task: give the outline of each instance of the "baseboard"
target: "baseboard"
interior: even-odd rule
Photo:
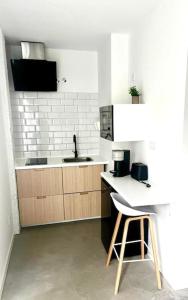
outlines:
[[[3,291],[3,289],[7,273],[9,263],[10,257],[12,250],[14,239],[14,234],[13,234],[11,239],[7,255],[5,261],[4,269],[3,272],[2,281],[0,283],[0,299],[1,299]]]

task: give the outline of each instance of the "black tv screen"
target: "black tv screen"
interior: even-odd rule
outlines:
[[[15,91],[57,91],[56,65],[56,62],[51,61],[39,60],[24,59],[21,59],[17,60],[11,60],[11,64]]]

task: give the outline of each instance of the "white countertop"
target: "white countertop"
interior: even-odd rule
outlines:
[[[134,207],[139,206],[161,205],[167,204],[171,204],[170,203],[168,195],[166,195],[164,191],[160,192],[157,186],[153,185],[149,188],[148,188],[143,184],[135,180],[130,176],[120,177],[113,177],[112,173],[106,172],[101,172],[101,177],[105,179],[116,191],[118,193],[128,202],[130,206]]]
[[[15,164],[15,168],[16,170],[21,169],[31,169],[42,168],[63,167],[67,167],[85,165],[91,165],[104,164],[108,164],[108,161],[104,160],[102,157],[98,156],[88,156],[92,158],[92,161],[82,162],[67,163],[63,162],[63,158],[61,157],[51,157],[47,158],[48,161],[46,165],[39,165],[25,166],[26,160],[28,159],[16,159]]]

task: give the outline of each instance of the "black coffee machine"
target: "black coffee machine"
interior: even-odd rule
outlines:
[[[112,153],[112,158],[114,161],[114,170],[110,171],[113,175],[115,177],[122,177],[130,174],[130,150],[113,150]]]

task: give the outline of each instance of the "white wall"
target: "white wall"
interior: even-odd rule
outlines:
[[[105,37],[103,43],[100,48],[98,54],[98,62],[99,84],[99,105],[102,106],[114,104],[130,103],[130,98],[128,94],[129,72],[129,35],[123,34],[112,33]],[[113,170],[112,151],[114,149],[131,149],[131,143],[128,142],[116,143],[100,138],[100,152],[109,162],[106,170]],[[131,157],[132,160],[132,154]]]
[[[81,51],[73,50],[55,49],[45,48],[45,55],[47,60],[57,61],[57,75],[58,81],[64,77],[67,79],[67,83],[60,83],[58,86],[58,92],[67,92],[90,93],[98,93],[98,59],[96,51]],[[17,59],[21,57],[21,46],[12,46],[7,48],[9,53],[9,57]]]
[[[153,121],[150,139],[146,143],[140,142],[134,144],[134,150],[135,160],[140,160],[148,164],[149,168],[150,181],[158,185],[161,196],[168,195],[169,201],[174,201],[173,205],[162,207],[155,207],[158,212],[157,221],[162,271],[164,276],[175,289],[184,288],[188,288],[188,279],[187,275],[188,263],[185,252],[188,251],[188,240],[185,228],[188,228],[187,213],[187,193],[186,186],[181,182],[183,178],[185,162],[181,159],[182,155],[182,146],[184,110],[186,70],[187,66],[188,32],[187,33],[188,23],[187,15],[188,5],[187,1],[167,0],[162,0],[156,10],[143,20],[143,24],[138,24],[138,29],[134,34],[132,40],[131,51],[132,55],[131,72],[135,74],[135,82],[142,91],[143,102],[147,103],[151,111],[151,120]]]
[[[12,210],[12,189],[10,186],[10,168],[11,162],[12,152],[9,148],[10,144],[10,138],[9,113],[7,113],[7,107],[9,99],[9,95],[7,78],[6,67],[5,44],[3,35],[0,29],[0,298],[2,291],[3,285],[6,273],[7,266],[14,233],[13,227]]]
[[[111,99],[113,104],[129,103],[129,96],[128,92],[129,84],[129,35],[127,34],[122,34],[112,33],[111,36]]]

